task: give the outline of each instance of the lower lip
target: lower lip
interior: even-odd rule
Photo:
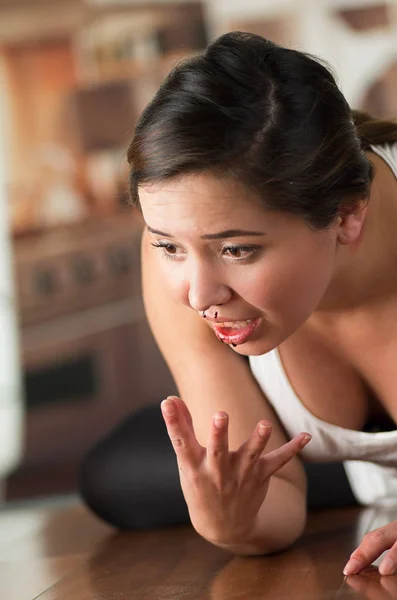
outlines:
[[[239,345],[245,343],[252,334],[255,329],[259,323],[260,318],[256,318],[244,328],[238,329],[225,328],[219,327],[215,324],[213,324],[214,331],[216,335],[219,339],[225,343]]]

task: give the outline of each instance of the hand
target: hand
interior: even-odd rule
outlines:
[[[196,438],[190,413],[185,403],[177,396],[168,397],[161,405],[168,433],[175,451],[180,472],[181,487],[186,501],[193,526],[200,535],[212,543],[225,545],[239,543],[245,541],[255,525],[256,517],[268,491],[270,477],[295,456],[312,439],[309,434],[301,433],[283,446],[262,456],[271,433],[271,424],[267,421],[260,421],[251,435],[237,450],[229,452],[228,443],[228,415],[224,412],[217,412],[214,418],[219,417],[219,428],[213,420],[208,440],[207,448],[201,446]],[[167,415],[164,410],[167,405],[174,408],[174,415]]]
[[[354,575],[359,573],[365,568],[372,564],[384,551],[389,550],[386,556],[382,561],[379,567],[379,573],[382,575],[391,575],[397,572],[397,521],[393,521],[364,535],[363,540],[359,547],[351,554],[350,559],[342,572],[346,575]]]
[[[385,577],[380,577],[377,568],[371,567],[361,574],[347,577],[346,582],[347,585],[360,594],[360,597],[370,600],[395,600],[397,597],[397,578]]]

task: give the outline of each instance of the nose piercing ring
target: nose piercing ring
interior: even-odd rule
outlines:
[[[202,317],[205,318],[206,318],[205,311],[202,312]],[[218,312],[215,312],[214,318],[216,319],[218,315]]]

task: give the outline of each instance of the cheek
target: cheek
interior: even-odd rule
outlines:
[[[311,249],[307,252],[302,252],[298,255],[290,253],[284,256],[279,256],[273,261],[268,262],[252,282],[252,290],[254,290],[255,304],[269,314],[274,316],[274,320],[279,321],[282,314],[282,319],[290,319],[300,321],[305,320],[317,307],[331,279],[333,263],[332,254],[326,247],[318,250]],[[251,292],[252,301],[254,299]]]
[[[318,252],[313,251],[306,255],[295,261],[292,269],[285,275],[283,288],[280,292],[284,298],[289,311],[295,313],[305,320],[318,306],[331,280],[333,268],[333,255],[329,252],[327,248],[317,248]]]
[[[185,276],[184,268],[178,268],[174,265],[169,265],[164,259],[161,267],[163,284],[167,290],[168,294],[178,303],[189,305],[188,295],[189,289],[189,283]]]

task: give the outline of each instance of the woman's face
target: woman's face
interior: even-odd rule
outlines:
[[[313,231],[301,219],[284,214],[266,210],[253,193],[234,180],[218,179],[206,174],[188,176],[178,181],[171,181],[158,186],[140,188],[140,200],[144,219],[149,230],[149,237],[171,293],[176,300],[200,314],[206,310],[207,322],[226,343],[234,342],[236,351],[244,355],[258,355],[267,352],[280,344],[303,324],[319,305],[332,277],[335,259],[337,235],[333,229]],[[252,324],[237,323],[252,319]],[[216,317],[218,328],[213,321]]]

